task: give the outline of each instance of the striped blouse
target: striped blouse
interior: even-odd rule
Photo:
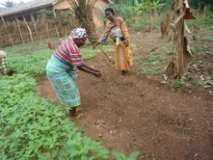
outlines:
[[[81,57],[80,52],[77,46],[71,37],[70,37],[64,41],[59,45],[55,51],[55,56],[59,59],[65,62],[66,63],[77,66],[82,64],[82,60]]]

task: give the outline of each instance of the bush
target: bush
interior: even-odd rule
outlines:
[[[155,21],[154,24],[151,24],[152,23],[150,19],[151,15],[155,10],[156,14],[158,12],[165,6],[165,3],[163,3],[159,0],[149,1],[150,0],[147,0],[143,1],[139,1],[136,3],[132,3],[128,2],[129,6],[125,3],[118,1],[120,2],[111,5],[111,7],[115,9],[116,12],[124,18],[130,28],[131,29],[135,31],[139,31],[143,28],[150,28],[151,25],[154,25],[153,28],[159,27],[159,22]],[[161,18],[156,17],[159,19]],[[156,18],[155,19],[156,21]]]

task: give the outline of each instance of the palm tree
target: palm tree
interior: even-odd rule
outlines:
[[[94,44],[97,42],[97,36],[95,30],[95,25],[93,21],[93,10],[96,0],[69,0],[70,5],[71,3],[72,9],[75,15],[79,22],[79,26],[86,28],[88,35],[88,37],[91,43]],[[59,2],[62,1],[64,0],[59,0]]]
[[[88,37],[91,43],[94,44],[97,42],[97,37],[95,29],[95,25],[93,19],[93,10],[96,0],[75,0],[74,7],[75,16],[77,17],[81,26],[87,29]]]

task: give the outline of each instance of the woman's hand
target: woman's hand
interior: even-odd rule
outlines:
[[[81,65],[77,66],[78,69],[91,74],[97,77],[101,77],[102,75],[100,71],[90,67],[83,63]]]
[[[129,40],[127,39],[126,38],[123,42],[126,47],[130,46],[129,45]]]
[[[102,75],[100,71],[96,71],[98,72],[94,72],[94,76],[98,77],[99,79]]]
[[[106,44],[108,38],[107,34],[106,36],[102,37],[100,41],[101,44]]]

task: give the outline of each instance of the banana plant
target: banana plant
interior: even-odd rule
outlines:
[[[140,12],[152,12],[153,10],[157,11],[161,9],[165,4],[163,3],[159,0],[151,0],[153,1],[147,0],[143,0],[143,2],[138,5],[137,10]]]
[[[97,40],[97,36],[95,30],[95,25],[93,19],[93,9],[95,4],[97,0],[68,0],[68,1],[71,5],[72,6],[71,10],[75,15],[78,20],[79,24],[79,26],[86,28],[88,35],[88,37],[91,43],[94,44],[95,44]],[[62,1],[64,0],[59,0],[59,2]]]

